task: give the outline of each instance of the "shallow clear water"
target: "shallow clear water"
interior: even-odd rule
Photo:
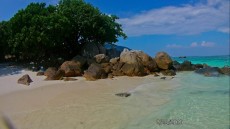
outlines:
[[[153,83],[140,88],[139,92],[144,91],[145,96],[149,97],[144,98],[139,94],[133,94],[141,98],[142,103],[155,103],[150,101],[153,94],[158,95],[169,96],[169,101],[158,108],[158,110],[154,110],[151,112],[147,110],[152,108],[150,107],[142,109],[148,112],[145,116],[139,117],[129,122],[123,129],[230,129],[229,122],[229,87],[229,76],[215,77],[205,77],[201,75],[198,75],[192,72],[182,72],[177,75],[175,79],[179,78],[178,87],[176,87],[172,90],[162,92],[154,93],[154,87]]]
[[[186,60],[188,60],[192,62],[194,64],[204,64],[204,63],[214,67],[219,67],[230,66],[230,56],[228,55],[224,55],[226,56],[196,56],[183,58],[173,57],[173,59],[181,63]]]

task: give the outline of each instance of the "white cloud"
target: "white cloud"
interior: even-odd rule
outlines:
[[[202,41],[204,42],[201,42],[200,46],[205,47],[212,47],[216,44],[212,42],[208,42]]]
[[[196,42],[192,42],[194,43],[191,43],[190,47],[197,47],[198,45],[198,43]]]
[[[187,45],[188,46],[184,45],[174,44],[170,44],[166,45],[166,48],[173,48],[171,49],[178,48],[188,48],[203,47],[214,47],[216,44],[212,42],[202,41],[203,42],[198,43],[200,42],[192,42],[189,46]]]
[[[222,27],[224,28],[219,28],[218,31],[225,33],[230,33],[230,31],[229,27]]]
[[[200,3],[193,5],[186,5],[178,7],[172,6],[146,11],[135,15],[131,17],[125,18],[120,19],[119,21],[123,26],[125,32],[130,36],[150,35],[153,34],[178,34],[182,35],[193,34],[198,34],[203,32],[212,31],[218,31],[226,33],[229,33],[229,0],[208,0],[204,3]]]

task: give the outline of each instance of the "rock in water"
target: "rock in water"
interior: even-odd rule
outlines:
[[[179,71],[191,71],[195,70],[195,66],[189,61],[185,61],[181,64],[180,65],[177,69]]]
[[[119,93],[115,94],[116,96],[123,97],[128,97],[132,94],[130,93],[125,92],[123,93]]]
[[[33,82],[28,74],[25,75],[23,75],[20,79],[19,77],[18,83],[21,84],[29,86],[31,82]]]
[[[220,76],[220,69],[217,67],[206,67],[204,68],[203,68],[195,70],[195,73],[202,74],[205,76],[210,77],[215,77]]]
[[[225,67],[220,68],[220,72],[223,74],[228,75],[230,76],[230,67],[225,66]]]
[[[165,52],[158,52],[156,55],[155,60],[157,64],[157,65],[160,69],[164,69],[165,70],[170,68],[171,66],[172,68],[172,60],[170,56]]]
[[[167,77],[162,77],[159,79],[165,80],[166,78]]]

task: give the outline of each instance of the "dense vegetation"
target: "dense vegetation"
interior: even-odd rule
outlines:
[[[86,43],[98,43],[102,44],[107,43],[113,43],[117,42],[119,37],[127,38],[125,34],[124,34],[120,24],[116,22],[117,17],[112,15],[108,15],[101,12],[96,8],[82,0],[60,0],[58,5],[50,5],[48,6],[44,3],[32,3],[28,5],[25,9],[20,10],[8,21],[4,21],[0,22],[0,54],[1,60],[7,54],[15,55],[17,60],[24,61],[31,61],[38,62],[45,59],[52,58],[58,58],[60,57],[66,59],[70,58],[76,55]]]

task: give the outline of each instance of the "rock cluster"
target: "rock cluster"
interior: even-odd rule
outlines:
[[[93,81],[99,79],[109,78],[113,78],[115,76],[143,76],[151,74],[155,74],[155,72],[162,72],[162,74],[169,76],[173,76],[176,74],[172,66],[172,60],[170,56],[166,53],[165,52],[161,52],[157,53],[156,57],[154,58],[151,57],[142,51],[124,49],[120,54],[120,56],[118,57],[111,58],[105,54],[101,53],[97,49],[97,52],[89,53],[85,53],[85,56],[79,56],[79,55],[75,57],[71,60],[69,61],[65,61],[58,69],[53,67],[48,68],[44,73],[45,76],[47,76],[46,80],[59,80],[63,78],[64,77],[70,77],[83,76],[87,79],[85,80]],[[99,54],[93,56],[92,55],[99,52]],[[102,52],[104,52],[103,49]]]
[[[81,51],[81,55],[75,56],[72,60],[66,61],[57,69],[52,67],[48,68],[44,73],[45,76],[47,76],[46,80],[59,80],[65,77],[71,77],[82,76],[86,78],[86,80],[93,81],[98,79],[111,78],[115,76],[143,76],[151,74],[158,76],[158,74],[155,74],[161,72],[165,76],[175,76],[177,71],[194,71],[197,73],[203,74],[206,76],[218,76],[222,74],[229,75],[229,67],[225,67],[220,69],[215,68],[211,68],[204,64],[193,64],[189,61],[185,61],[182,63],[176,62],[178,61],[173,61],[171,57],[165,52],[158,52],[155,57],[152,57],[142,51],[133,50],[122,48],[123,51],[111,48],[109,49],[110,53],[103,47],[98,44],[86,44]],[[111,54],[114,53],[110,50],[116,51],[115,54]],[[40,75],[41,73],[37,74]]]
[[[195,73],[201,74],[208,77],[215,77],[223,75],[230,75],[230,67],[225,67],[221,68],[208,66],[207,64],[193,64],[189,61],[185,61],[182,63],[176,62],[178,61],[173,61],[173,67],[174,67],[176,71],[195,71]]]

